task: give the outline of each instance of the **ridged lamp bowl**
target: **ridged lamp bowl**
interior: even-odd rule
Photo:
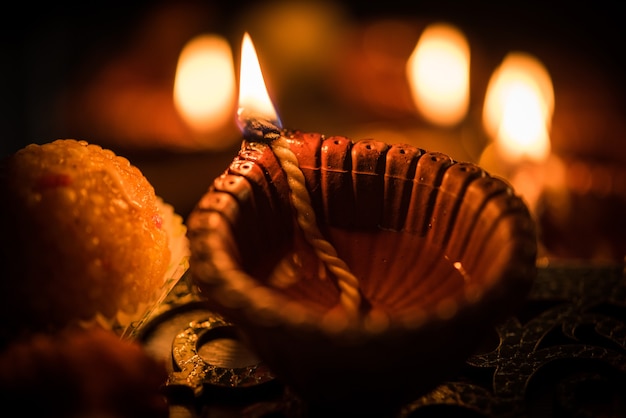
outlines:
[[[319,230],[358,279],[366,315],[355,323],[341,320],[339,285],[332,275],[328,274],[303,235],[290,198],[294,185],[289,183],[279,159],[268,144],[244,141],[239,154],[199,201],[187,220],[191,252],[190,275],[211,308],[233,322],[241,332],[242,338],[268,367],[315,411],[387,412],[426,393],[459,371],[497,321],[501,321],[522,305],[536,275],[536,227],[524,202],[505,181],[492,176],[475,164],[458,162],[441,153],[430,152],[408,145],[392,145],[372,140],[353,141],[343,137],[326,137],[316,133],[284,132],[304,179]]]

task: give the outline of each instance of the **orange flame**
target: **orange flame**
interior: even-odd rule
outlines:
[[[268,93],[260,66],[256,50],[248,33],[244,33],[242,44],[240,75],[238,119],[239,125],[243,131],[246,119],[261,118],[273,122],[276,126],[281,127],[277,113]]]
[[[526,158],[533,161],[544,161],[550,153],[550,142],[549,133],[554,106],[554,92],[550,76],[541,62],[531,55],[517,52],[507,55],[500,66],[495,70],[488,85],[483,112],[483,122],[486,132],[494,141],[499,155],[509,161],[516,161]]]
[[[451,126],[459,123],[467,113],[469,105],[469,74],[470,52],[469,46],[465,37],[456,27],[446,24],[434,24],[427,27],[422,34],[412,54],[407,63],[406,71],[414,101],[419,111],[426,120],[435,124],[443,126]]]
[[[188,42],[182,51],[178,62],[174,87],[174,103],[180,114],[194,131],[201,133],[211,132],[224,126],[233,118],[235,106],[235,96],[236,88],[234,67],[232,54],[229,44],[224,38],[214,35],[201,35]]]

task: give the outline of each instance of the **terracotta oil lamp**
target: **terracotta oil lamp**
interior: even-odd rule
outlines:
[[[526,206],[506,181],[494,177],[475,164],[455,161],[446,155],[411,146],[369,139],[354,142],[348,138],[282,129],[276,115],[240,98],[239,118],[245,136],[240,150],[221,176],[215,179],[188,218],[191,276],[210,308],[235,323],[245,341],[282,381],[304,399],[313,411],[387,413],[431,390],[458,371],[495,324],[521,306],[535,276],[537,246],[535,226]]]

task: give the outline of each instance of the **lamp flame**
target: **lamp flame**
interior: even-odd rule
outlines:
[[[239,128],[244,132],[250,121],[259,119],[270,123],[280,129],[282,126],[274,106],[269,96],[265,83],[255,48],[248,33],[245,32],[242,43],[240,77],[238,117],[237,119]]]
[[[469,74],[470,52],[469,45],[464,35],[456,27],[441,23],[428,26],[423,32],[414,50],[407,63],[406,70],[414,102],[422,116],[428,121],[441,126],[452,126],[457,124],[466,116],[469,105]]]
[[[232,117],[235,105],[235,95],[236,89],[234,65],[231,49],[227,41],[222,37],[215,35],[200,35],[189,41],[182,50],[178,61],[174,86],[174,103],[180,114],[192,129],[200,133],[207,133],[223,127]]]
[[[494,72],[488,84],[483,113],[483,121],[486,132],[494,141],[500,156],[509,161],[517,161],[525,158],[536,162],[545,160],[550,152],[550,143],[549,132],[554,106],[554,93],[551,79],[545,67],[534,56],[517,52],[508,54],[501,64]]]

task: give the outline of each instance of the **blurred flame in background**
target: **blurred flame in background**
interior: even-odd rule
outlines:
[[[233,120],[235,112],[236,82],[232,51],[228,42],[222,36],[205,34],[195,37],[186,44],[179,57],[174,85],[174,101],[176,108],[191,129],[198,133],[206,134],[224,127],[228,122]]]
[[[536,57],[524,52],[510,52],[493,72],[487,87],[482,115],[484,130],[492,141],[483,151],[479,164],[486,168],[493,174],[501,175],[509,180],[516,190],[525,200],[532,212],[536,211],[538,202],[545,187],[556,189],[563,188],[564,182],[564,168],[562,160],[551,153],[550,130],[555,104],[554,91],[550,75],[545,67]]]
[[[512,163],[525,159],[535,162],[545,161],[550,153],[550,139],[549,134],[555,103],[553,86],[549,73],[541,62],[532,55],[519,52],[512,52],[505,57],[501,64],[494,72],[488,84],[483,111],[483,122],[486,133],[494,141],[497,155]]]
[[[426,27],[419,39],[416,46],[407,63],[406,70],[409,83],[414,101],[420,113],[427,121],[440,126],[454,126],[463,120],[468,112],[470,92],[470,50],[468,42],[463,33],[451,24],[437,23]]]

